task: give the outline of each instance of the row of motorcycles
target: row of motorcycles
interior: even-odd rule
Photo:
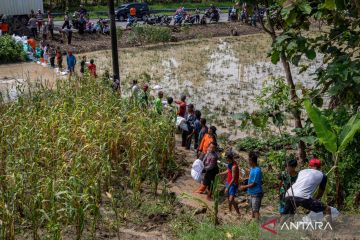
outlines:
[[[201,18],[199,13],[192,15],[191,15],[184,11],[180,11],[176,13],[173,17],[169,16],[152,16],[146,17],[143,23],[143,24],[152,25],[170,25],[173,20],[174,25],[190,24],[194,24],[198,23],[202,24],[206,24],[206,19],[210,19],[209,20],[210,23],[214,22],[218,22],[220,18],[220,9],[213,9],[209,8],[211,9],[206,10],[203,16]],[[135,17],[129,16],[128,19],[126,27],[127,28],[137,23],[137,19]]]

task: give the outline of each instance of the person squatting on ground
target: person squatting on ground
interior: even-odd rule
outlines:
[[[285,200],[285,205],[284,214],[295,214],[297,207],[300,206],[315,213],[322,212],[330,217],[331,222],[331,208],[325,204],[320,201],[321,197],[322,197],[326,187],[327,181],[327,176],[320,171],[321,167],[321,161],[318,159],[311,159],[309,162],[309,168],[300,171],[297,178],[296,182],[286,191]],[[318,187],[317,195],[314,199],[312,196]]]
[[[195,117],[195,120],[193,124],[193,129],[190,133],[187,138],[186,148],[189,149],[190,149],[191,144],[193,137],[194,139],[194,147],[195,151],[198,147],[199,143],[199,134],[201,130],[201,121],[200,123],[201,116],[201,112],[198,110],[197,109],[194,113]]]
[[[238,204],[235,200],[239,185],[239,168],[237,163],[234,159],[234,154],[230,149],[226,154],[227,170],[219,175],[226,175],[227,177],[226,183],[225,194],[228,195],[229,211],[232,212],[232,208],[233,206],[236,212],[236,213],[240,215]]]
[[[211,188],[213,183],[216,176],[219,172],[219,168],[217,162],[219,158],[219,157],[216,151],[217,150],[217,146],[216,142],[211,142],[208,147],[207,152],[203,158],[204,167],[203,172],[204,174],[202,182],[200,186],[195,192],[196,193],[201,193],[199,194],[205,193],[206,190],[208,190],[207,197],[208,200],[211,200],[211,194],[212,196]]]
[[[279,196],[279,213],[283,215],[285,208],[285,196],[286,192],[295,182],[298,176],[298,172],[296,171],[297,163],[296,159],[289,157],[286,162],[286,172],[281,173],[279,176],[280,183]]]
[[[262,198],[263,197],[262,182],[262,173],[261,169],[258,165],[258,153],[253,151],[249,153],[249,159],[250,173],[248,183],[249,184],[240,186],[240,189],[243,191],[247,190],[248,193],[250,197],[249,201],[249,205],[252,211],[252,217],[259,221],[260,215],[259,210],[260,210]]]

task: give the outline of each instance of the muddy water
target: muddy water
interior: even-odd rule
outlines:
[[[123,49],[119,52],[122,87],[124,94],[128,93],[131,81],[137,79],[141,84],[149,83],[151,87],[159,85],[167,96],[172,96],[177,100],[182,93],[188,95],[188,103],[194,103],[196,108],[200,109],[210,124],[215,124],[220,130],[230,133],[233,138],[241,137],[252,133],[237,131],[239,122],[233,118],[234,114],[246,111],[253,111],[258,109],[255,99],[260,92],[264,84],[271,84],[270,78],[274,77],[285,76],[281,64],[272,65],[266,56],[270,45],[270,40],[266,35],[260,34],[249,36],[218,38],[187,41],[179,43],[127,49]],[[41,66],[35,63],[25,63],[0,66],[0,89],[9,86],[9,80],[14,86],[14,79],[22,80],[26,74],[36,81],[40,78],[54,82],[57,77],[53,70]],[[98,51],[90,53],[77,55],[78,63],[83,55],[87,55],[87,61],[94,58],[99,76],[107,70],[111,71],[111,51]],[[305,86],[309,88],[315,85],[312,74],[321,63],[321,57],[312,63],[307,71],[300,74],[298,68],[292,67],[294,79],[297,85]],[[157,90],[152,90],[152,94],[156,96]]]
[[[16,99],[19,93],[23,91],[27,88],[28,83],[35,84],[45,84],[50,87],[52,87],[56,78],[56,74],[54,69],[49,68],[33,62],[27,62],[25,63],[0,65],[0,92],[5,101],[10,101]]]

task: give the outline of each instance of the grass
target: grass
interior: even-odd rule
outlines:
[[[186,214],[177,218],[172,224],[174,230],[179,239],[186,240],[190,240],[207,239],[211,240],[224,239],[247,239],[251,240],[259,239],[259,226],[256,222],[247,223],[231,224],[227,224],[221,225],[214,227],[213,223],[207,220],[201,221],[201,222],[193,216]]]

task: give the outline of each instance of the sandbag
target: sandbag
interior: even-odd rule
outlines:
[[[178,116],[176,122],[176,126],[181,128],[181,129],[185,131],[189,131],[188,128],[188,126],[186,122],[185,118],[181,117]]]
[[[203,163],[200,159],[196,159],[193,164],[192,167],[191,171],[191,175],[194,180],[198,182],[201,182],[202,178],[202,172],[204,168],[204,164]]]
[[[324,217],[324,216],[323,212],[320,212],[316,213],[312,211],[310,211],[310,213],[304,217],[302,219],[303,222],[308,223],[312,221],[321,221]],[[336,208],[332,207],[330,207],[331,209],[331,216],[332,220],[336,219],[339,215],[340,214],[338,210]]]

